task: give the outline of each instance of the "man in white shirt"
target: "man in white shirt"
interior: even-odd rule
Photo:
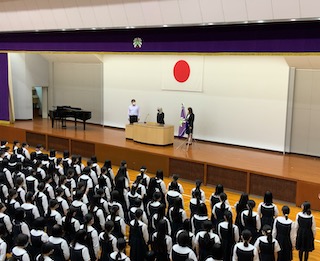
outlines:
[[[136,105],[136,101],[137,100],[133,99],[131,100],[131,104],[128,109],[128,115],[130,124],[134,124],[132,123],[137,122],[139,121],[139,107],[140,106]]]

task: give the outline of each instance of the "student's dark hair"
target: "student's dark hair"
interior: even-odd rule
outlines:
[[[91,213],[87,213],[84,217],[84,230],[87,231],[88,224],[94,219],[94,217]]]
[[[203,228],[205,232],[204,237],[203,236],[205,246],[209,246],[210,244],[210,231],[212,230],[213,226],[211,221],[209,220],[205,220],[203,223]]]
[[[223,213],[226,209],[226,203],[225,203],[227,199],[227,194],[223,192],[219,194],[219,196],[221,204],[221,210]]]
[[[76,244],[77,243],[81,243],[79,244],[85,245],[86,243],[87,231],[83,229],[81,229],[77,231],[71,244],[73,248]]]
[[[48,242],[44,243],[43,243],[41,247],[41,254],[37,260],[40,261],[44,261],[45,259],[45,255],[48,255],[53,249],[54,251],[54,245],[52,243]]]
[[[45,188],[45,183],[44,182],[40,182],[37,187],[38,191],[43,192],[43,191]]]
[[[97,163],[98,162],[97,158],[98,157],[94,155],[91,157],[91,160],[93,163]]]
[[[40,217],[36,218],[33,222],[33,224],[32,224],[34,229],[37,230],[43,230],[46,224],[46,221],[44,217]]]
[[[16,237],[16,246],[23,247],[25,247],[27,244],[29,240],[29,236],[25,234],[22,233],[20,234]]]
[[[178,182],[174,180],[170,183],[170,184],[168,188],[168,190],[171,190],[176,191],[180,193],[179,186],[178,187]]]
[[[132,205],[132,207],[137,207],[137,208],[141,207],[142,201],[142,199],[138,197],[137,197],[133,200]]]
[[[116,256],[116,261],[120,260],[121,256],[121,252],[124,251],[125,247],[126,249],[126,242],[124,238],[120,238],[117,240],[117,244],[118,252]]]
[[[105,160],[103,168],[104,167],[108,168],[106,169],[112,168],[112,165],[110,160]]]
[[[180,209],[183,209],[182,200],[180,197],[178,197],[174,199],[172,211],[172,216],[175,221],[174,217],[177,217],[179,215]]]
[[[50,157],[55,157],[56,155],[56,151],[54,149],[50,149],[49,154]]]
[[[254,200],[248,200],[247,204],[249,212],[248,211],[248,216],[251,217],[252,217],[253,212],[253,208],[254,208],[256,204]]]
[[[98,179],[98,187],[102,189],[104,189],[107,185],[106,179],[102,176],[101,175]]]
[[[310,202],[306,201],[302,204],[303,209],[302,211],[304,214],[311,215],[311,206]]]
[[[23,208],[19,207],[15,210],[14,218],[15,222],[15,223],[19,223],[23,222],[23,221],[25,217],[25,210]]]
[[[50,217],[52,212],[52,209],[59,204],[57,200],[55,199],[50,199],[49,202],[48,211],[47,209],[46,217]]]
[[[285,217],[286,220],[288,220],[288,216],[290,213],[290,208],[289,207],[285,205],[285,206],[282,207],[282,212]]]
[[[156,172],[156,178],[163,180],[163,170],[158,169]]]
[[[6,236],[7,233],[5,225],[2,223],[0,223],[0,237]]]
[[[198,213],[196,213],[200,216],[207,216],[208,212],[207,214],[207,208],[205,204],[206,203],[200,203],[198,207]]]
[[[100,199],[102,198],[98,195],[97,194],[93,195],[93,196],[90,202],[89,212],[93,213],[94,208],[97,206],[99,208],[101,208]]]
[[[114,222],[110,220],[111,221],[106,221],[105,224],[105,228],[103,238],[105,240],[110,239],[110,235],[112,231],[114,228]]]
[[[71,205],[66,215],[65,221],[64,224],[64,231],[69,231],[71,226],[73,226],[72,222],[72,218],[73,218],[77,211],[77,209],[72,205]]]
[[[71,155],[70,154],[68,150],[64,150],[63,153],[63,158],[67,158]]]
[[[159,252],[163,252],[167,251],[166,240],[166,234],[168,233],[167,222],[163,219],[159,221],[157,225],[157,235],[156,239],[153,243],[153,249],[156,249],[158,253]]]
[[[9,188],[7,200],[8,204],[9,204],[11,200],[17,193],[16,189],[12,188],[10,190]]]
[[[120,200],[120,195],[119,191],[115,190],[114,190],[110,193],[111,197],[111,202],[114,201],[119,202]]]
[[[152,201],[155,201],[153,202],[158,201],[162,198],[162,196],[161,192],[157,191],[153,193],[153,196]]]
[[[264,197],[264,203],[268,206],[272,205],[273,201],[273,196],[271,192],[270,191],[266,191]]]
[[[143,165],[140,169],[140,175],[141,179],[143,179],[146,171],[148,169],[144,166]]]
[[[215,192],[214,195],[218,196],[219,195],[224,192],[224,188],[222,184],[217,184],[215,188]]]
[[[252,234],[250,230],[246,229],[242,231],[242,235],[241,233],[244,242],[244,246],[247,247],[249,246],[249,242],[252,236]]]
[[[135,213],[135,216],[134,227],[138,228],[137,227],[139,226],[139,222],[138,222],[141,218],[143,214],[143,211],[141,209],[137,209]]]
[[[157,215],[158,213],[157,219],[158,221],[164,218],[165,216],[165,212],[166,208],[165,204],[161,203],[157,209]]]
[[[61,187],[57,187],[55,191],[56,198],[58,196],[60,196],[64,194],[64,189]]]
[[[231,240],[233,240],[234,236],[233,227],[232,212],[231,212],[227,210],[224,213],[225,220],[228,222],[228,238]]]
[[[247,203],[249,199],[249,197],[247,193],[242,193],[240,197],[239,201],[236,207],[236,212],[239,213],[240,213],[247,208]]]
[[[16,187],[22,186],[21,185],[24,183],[24,179],[22,177],[17,177],[16,180],[15,184],[16,182]]]
[[[187,218],[187,220],[186,218],[183,222],[183,229],[188,232],[192,231],[191,230],[191,223],[190,219]]]
[[[114,223],[116,217],[119,210],[119,206],[117,205],[113,205],[111,208],[110,212],[111,218],[111,219]]]
[[[29,191],[28,191],[25,196],[25,201],[28,202],[32,203],[33,201],[33,196],[34,196],[33,192]]]
[[[185,247],[188,245],[189,237],[188,232],[184,231],[182,231],[178,236],[177,241],[180,246]]]
[[[273,239],[272,236],[272,230],[271,226],[266,224],[266,226],[265,224],[262,228],[263,233],[264,232],[267,237],[267,240],[269,244],[272,244]]]
[[[57,224],[55,224],[52,228],[52,236],[55,237],[62,237],[63,235],[63,227],[61,225]]]

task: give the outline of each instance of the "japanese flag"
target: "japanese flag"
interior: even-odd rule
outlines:
[[[204,56],[193,56],[162,56],[162,90],[183,91],[202,92],[203,88],[202,87],[203,78]]]

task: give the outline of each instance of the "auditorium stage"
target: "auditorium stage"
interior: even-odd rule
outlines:
[[[32,146],[42,143],[47,150],[53,148],[59,151],[68,150],[73,154],[79,154],[86,158],[96,154],[99,161],[110,159],[114,165],[119,165],[120,161],[125,159],[130,169],[138,170],[142,165],[146,165],[149,173],[154,173],[158,169],[163,169],[165,176],[169,176],[175,173],[184,179],[191,180],[201,179],[207,185],[223,184],[225,188],[241,192],[243,191],[255,195],[263,195],[266,190],[271,190],[276,199],[294,203],[299,206],[304,200],[310,201],[314,209],[320,210],[320,201],[317,196],[320,191],[320,159],[318,158],[280,153],[197,141],[186,151],[185,144],[178,148],[183,141],[176,138],[173,145],[164,147],[141,144],[125,139],[125,131],[121,129],[109,128],[90,124],[86,125],[85,132],[80,123],[75,130],[73,122],[67,122],[67,129],[62,129],[59,125],[52,128],[50,119],[36,119],[28,121],[17,121],[13,124],[7,125],[0,125],[0,140],[5,139],[12,143],[13,140],[26,141]]]

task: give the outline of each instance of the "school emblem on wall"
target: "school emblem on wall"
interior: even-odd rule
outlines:
[[[142,39],[139,37],[137,37],[133,39],[133,47],[136,48],[141,48],[142,46]]]

